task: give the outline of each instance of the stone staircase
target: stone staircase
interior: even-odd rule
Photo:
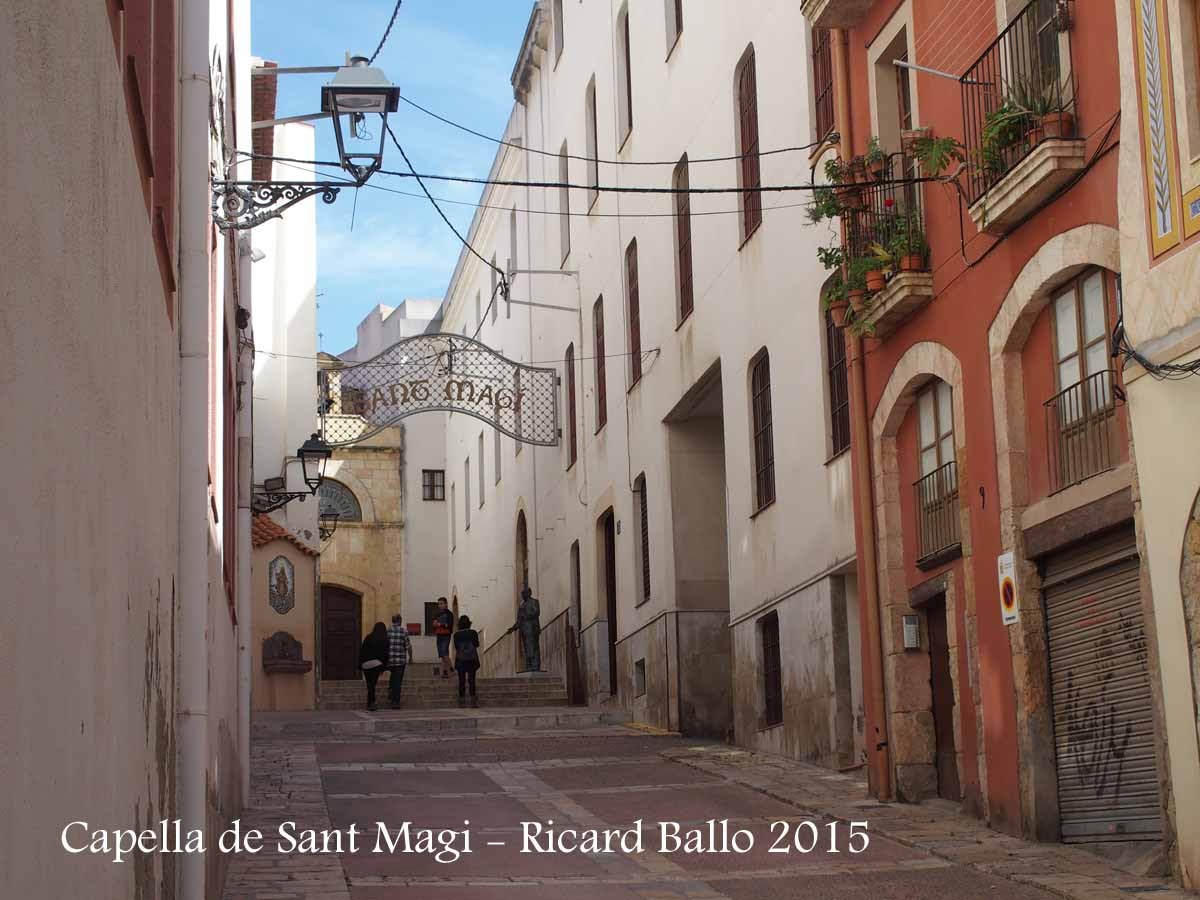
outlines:
[[[566,706],[568,702],[565,685],[561,676],[549,673],[529,673],[523,675],[477,679],[477,695],[480,708],[500,708]],[[413,664],[408,667],[403,685],[400,708],[404,710],[426,710],[458,708],[457,675],[444,679],[434,676],[432,664]],[[326,710],[364,709],[366,701],[366,683],[362,679],[350,681],[322,681],[319,686],[318,708]],[[384,672],[377,685],[376,700],[379,710],[389,709],[388,686],[389,675]]]

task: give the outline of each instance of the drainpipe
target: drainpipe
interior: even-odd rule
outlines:
[[[176,715],[178,814],[183,830],[206,829],[208,625],[208,550],[207,421],[210,201],[209,172],[210,153],[209,0],[184,0],[181,15],[181,86],[179,199],[180,207],[180,290],[179,294],[180,398],[179,525],[177,667]],[[185,853],[179,861],[179,900],[203,900],[205,893],[205,856]]]
[[[252,413],[254,353],[249,346],[238,350],[238,383],[240,387],[241,407],[238,416],[238,478],[236,603],[238,650],[238,754],[240,762],[241,804],[244,809],[249,804],[250,792],[250,754],[252,663],[252,575],[251,510],[253,434]],[[248,254],[239,258],[239,284],[241,288],[238,304],[250,309],[251,260]]]
[[[874,734],[867,737],[877,796],[888,800],[892,794],[890,753],[888,743],[887,714],[883,662],[871,453],[862,338],[846,330],[849,368],[853,479],[856,516],[860,526],[861,542],[858,548],[858,576],[863,604],[867,651],[871,705],[874,711]],[[851,117],[848,36],[845,28],[832,31],[837,128],[840,135],[840,153],[844,161],[853,156],[853,129]]]

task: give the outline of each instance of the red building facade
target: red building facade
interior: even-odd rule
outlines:
[[[1120,312],[1117,153],[1121,129],[1117,24],[1113,4],[1039,0],[808,0],[818,130],[833,129],[813,164],[825,170],[842,232],[842,253],[825,294],[836,321],[845,313],[857,501],[858,573],[871,609],[862,617],[868,749],[873,792],[908,801],[941,795],[1011,834],[1062,841],[1169,840],[1168,780],[1158,751],[1161,717],[1148,581],[1143,571],[1124,395],[1111,350]]]

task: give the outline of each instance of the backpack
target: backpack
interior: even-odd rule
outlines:
[[[479,662],[478,650],[475,644],[465,640],[456,647],[457,652],[456,661],[467,662]]]

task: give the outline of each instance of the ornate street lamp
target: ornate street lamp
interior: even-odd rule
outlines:
[[[251,494],[252,507],[255,513],[265,513],[280,508],[296,498],[302,502],[308,497],[316,494],[324,478],[325,469],[333,450],[315,431],[296,452],[303,468],[303,475],[308,491],[287,491],[286,486],[286,478],[282,476],[273,477],[264,479],[262,489]]]
[[[340,163],[353,181],[213,181],[212,209],[214,222],[224,231],[248,229],[281,215],[283,211],[305,198],[319,194],[324,203],[333,204],[343,186],[362,186],[381,166],[388,114],[398,109],[400,89],[389,82],[382,71],[369,65],[367,58],[355,55],[344,67],[258,68],[251,73],[262,78],[294,73],[333,72],[335,77],[321,88],[321,113],[253,123],[255,128],[322,118],[333,118]],[[367,127],[375,115],[379,116],[377,136]]]
[[[321,111],[332,115],[341,166],[361,185],[382,166],[383,148],[388,115],[398,109],[400,89],[390,83],[380,69],[371,67],[366,56],[351,57],[349,65],[339,69],[332,80],[321,88]],[[367,115],[379,115],[377,147],[372,144],[376,137],[367,128]]]
[[[339,518],[339,513],[329,510],[322,510],[319,515],[319,536],[322,541],[330,539],[336,530]]]
[[[332,453],[332,448],[322,439],[318,433],[314,432],[304,443],[297,452],[302,464],[304,481],[309,487],[312,494],[316,494],[324,477],[325,468]]]

